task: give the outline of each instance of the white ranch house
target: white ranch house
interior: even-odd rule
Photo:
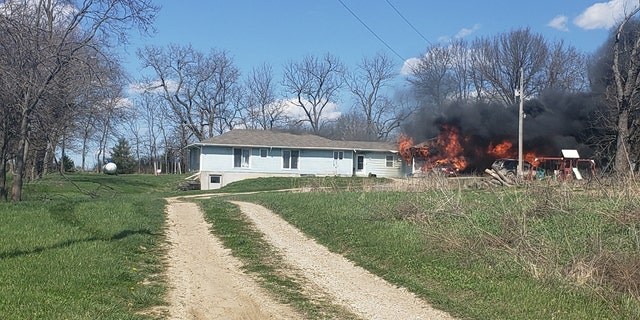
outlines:
[[[281,176],[370,176],[393,178],[406,177],[410,171],[398,153],[398,144],[383,142],[337,141],[310,134],[299,134],[274,131],[236,129],[226,133],[188,146],[191,171],[199,171],[201,190],[217,189],[231,182],[251,178]]]

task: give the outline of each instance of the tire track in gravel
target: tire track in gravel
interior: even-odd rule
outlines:
[[[257,204],[235,201],[230,201],[238,206],[242,211],[254,224],[259,231],[264,234],[267,241],[280,252],[285,262],[301,270],[305,278],[324,290],[327,294],[331,295],[335,303],[342,305],[354,313],[366,319],[454,319],[447,313],[433,308],[426,302],[404,288],[400,288],[390,284],[381,278],[356,265],[342,256],[331,252],[327,249],[306,236],[279,216],[267,209]]]
[[[211,225],[206,222],[202,212],[197,204],[169,197],[167,209],[167,228],[166,233],[169,244],[167,256],[167,274],[169,289],[168,298],[169,306],[167,311],[170,319],[186,320],[215,319],[300,319],[301,317],[289,306],[278,303],[248,275],[241,271],[242,263],[230,254],[230,250],[225,248],[220,240],[211,233]]]

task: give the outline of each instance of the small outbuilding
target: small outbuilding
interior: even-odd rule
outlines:
[[[229,183],[244,179],[262,177],[285,176],[370,176],[393,178],[406,177],[410,171],[398,153],[397,143],[358,141],[343,141],[333,140],[306,133],[293,133],[269,130],[234,129],[226,133],[188,146],[189,152],[189,167],[192,172],[199,172],[201,189],[204,190],[220,188]]]

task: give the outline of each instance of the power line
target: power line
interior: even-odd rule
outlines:
[[[379,36],[361,19],[341,0],[336,0],[350,13],[371,33],[382,43],[392,52],[404,62],[407,59],[405,59],[396,51]]]
[[[389,0],[385,0],[389,6],[391,6],[398,15],[415,31],[418,35],[430,45],[434,45],[413,25]]]

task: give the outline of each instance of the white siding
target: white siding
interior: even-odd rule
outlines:
[[[270,148],[254,148],[251,154],[251,167],[252,171],[257,172],[276,172],[281,166],[281,156],[278,152],[277,156],[274,155],[277,153],[274,149]],[[260,149],[265,149],[267,152],[267,157],[262,158],[260,155]]]
[[[376,177],[399,178],[405,176],[405,167],[399,155],[391,152],[368,152],[364,153],[358,153],[357,155],[364,155],[364,169],[356,174],[359,176],[367,176],[371,174],[378,176]],[[386,156],[393,156],[393,167],[387,167]]]
[[[267,148],[267,157],[261,157],[261,150],[266,148],[251,148],[248,168],[240,168],[234,167],[233,154],[233,147],[220,147],[204,146],[202,150],[201,163],[201,171],[206,171],[245,172],[250,171],[256,173],[290,174],[313,175],[352,175],[352,151],[344,151],[344,155],[343,159],[333,159],[333,150],[318,150]],[[283,150],[294,150],[299,151],[298,168],[283,168]]]
[[[221,179],[220,187],[231,182],[249,178],[275,176],[295,176],[306,175],[329,176],[351,176],[354,172],[356,155],[365,155],[364,170],[356,173],[360,176],[366,176],[370,174],[374,174],[379,177],[388,177],[397,178],[405,176],[403,161],[397,160],[399,155],[389,152],[370,152],[356,153],[351,150],[319,150],[268,148],[250,148],[249,167],[234,167],[234,147],[203,146],[200,157],[201,189],[207,189],[211,187],[209,181],[211,175],[220,175]],[[298,168],[283,168],[283,150],[299,150]],[[394,155],[393,167],[386,167],[386,155]],[[334,159],[334,151],[343,152],[343,159]],[[261,157],[261,149],[267,149],[266,157]]]
[[[234,170],[233,163],[233,148],[229,147],[222,147],[202,146],[201,162],[200,167],[202,171],[225,171]]]
[[[343,159],[334,159],[334,150],[301,150],[300,169],[301,174],[329,176],[350,176],[352,172],[350,152],[344,152]]]

